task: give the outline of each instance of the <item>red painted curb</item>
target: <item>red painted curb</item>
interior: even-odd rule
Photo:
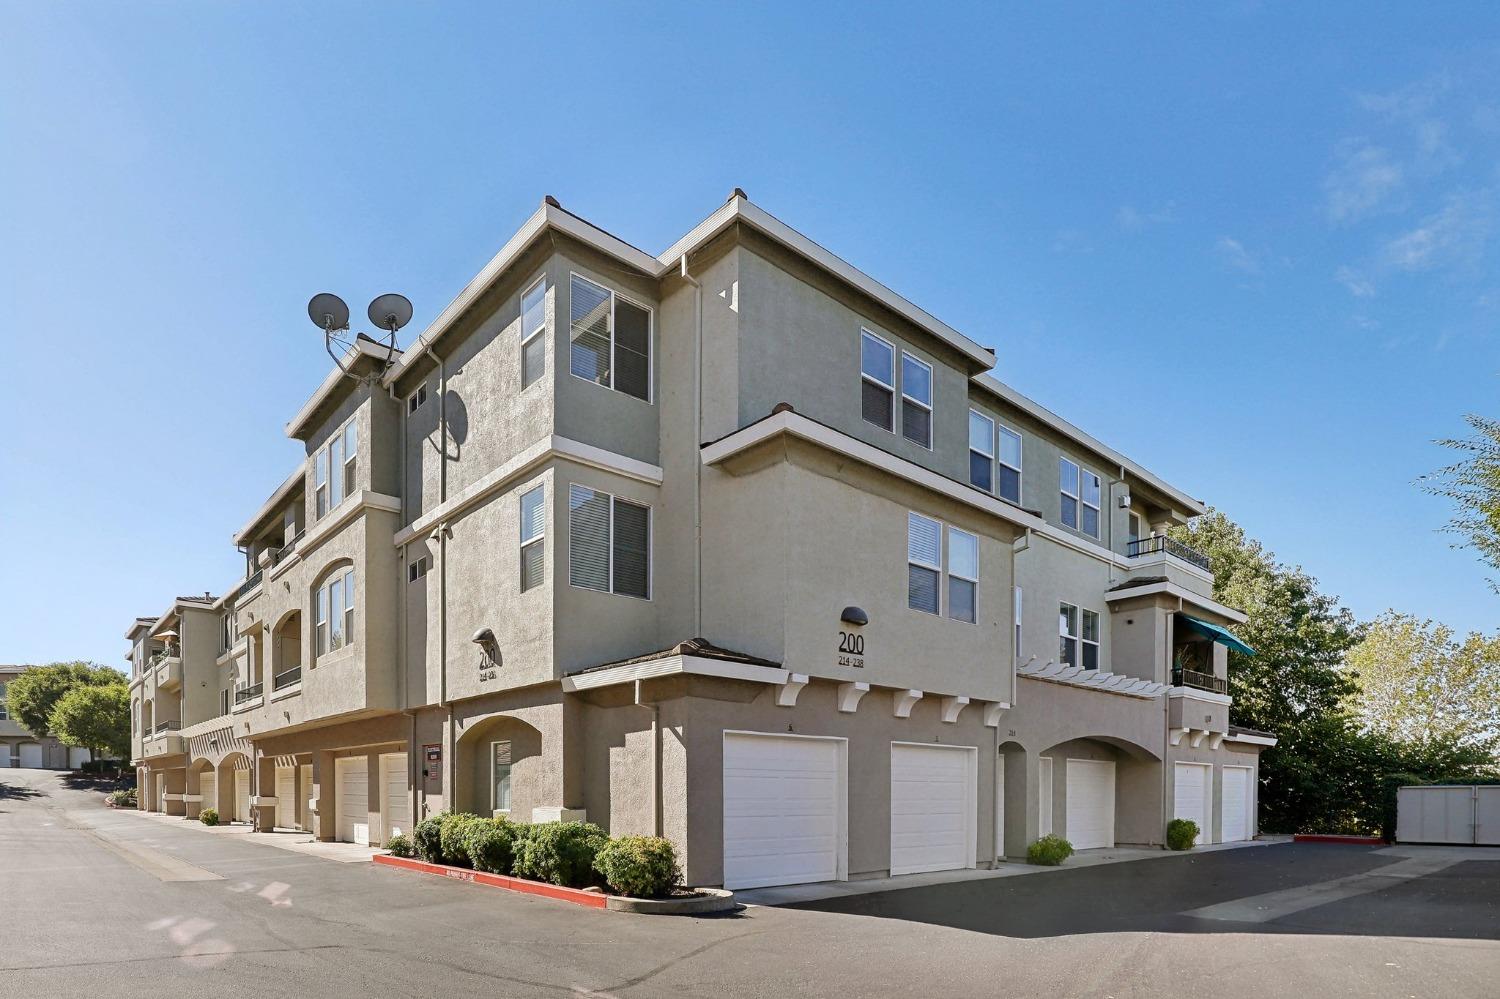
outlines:
[[[1364,845],[1383,845],[1385,841],[1377,836],[1342,835],[1330,834],[1297,834],[1293,836],[1294,842],[1309,843],[1326,843]]]
[[[396,867],[473,883],[570,902],[579,905],[602,909],[607,908],[607,897],[602,894],[467,869],[429,863],[415,859],[395,857],[387,854],[378,854],[371,859],[375,864]]]

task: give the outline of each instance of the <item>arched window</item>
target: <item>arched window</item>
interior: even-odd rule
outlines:
[[[352,566],[345,565],[337,568],[326,576],[315,592],[315,654],[319,656],[338,649],[354,640],[354,572]]]

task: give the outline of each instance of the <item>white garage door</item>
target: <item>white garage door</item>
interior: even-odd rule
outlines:
[[[69,747],[68,752],[68,765],[70,769],[77,769],[82,767],[86,763],[90,761],[90,752],[87,748],[81,747]]]
[[[1176,763],[1174,769],[1174,818],[1187,819],[1196,823],[1199,833],[1194,845],[1211,843],[1211,790],[1212,768],[1207,764]]]
[[[975,866],[976,805],[975,800],[975,752],[972,748],[894,743],[891,750],[891,850],[890,871],[892,875],[959,869]]]
[[[403,753],[382,755],[381,761],[383,788],[382,806],[384,821],[384,836],[386,840],[399,833],[410,831],[410,804],[408,792],[407,756]]]
[[[200,775],[200,810],[211,808],[218,811],[217,784],[217,774],[213,771],[209,771]]]
[[[341,841],[369,845],[368,769],[366,756],[339,758],[335,763],[337,794],[337,838]]]
[[[1250,801],[1251,781],[1251,768],[1225,765],[1222,769],[1221,811],[1222,839],[1225,843],[1249,840],[1252,835],[1250,819],[1252,812]]]
[[[296,769],[292,767],[278,767],[276,773],[277,825],[286,828],[297,828],[296,789]]]
[[[1067,759],[1065,780],[1066,837],[1077,850],[1114,846],[1114,816],[1115,766],[1113,762]]]
[[[844,876],[845,746],[844,740],[726,733],[724,737],[723,787],[724,801],[724,885],[730,889],[836,880]]]
[[[0,768],[9,768],[12,766],[11,759],[12,750],[9,744],[0,744]]]
[[[303,764],[299,766],[301,779],[301,788],[297,805],[300,822],[300,828],[305,831],[310,831],[312,827],[312,811],[311,806],[313,779],[313,767],[309,764]]]
[[[235,791],[234,810],[234,820],[240,822],[250,822],[249,796],[250,780],[250,774],[248,770],[235,770],[234,775],[234,787]]]
[[[43,768],[43,754],[41,744],[33,743],[24,743],[19,745],[19,766],[23,768]]]

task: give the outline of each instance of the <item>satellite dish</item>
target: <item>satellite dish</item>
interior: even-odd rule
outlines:
[[[393,334],[409,322],[413,314],[412,304],[405,296],[395,293],[388,293],[379,296],[370,303],[367,314],[372,324],[381,329]]]
[[[348,328],[350,315],[348,307],[338,296],[331,293],[319,293],[312,298],[308,305],[308,314],[314,324],[325,331],[325,333]]]

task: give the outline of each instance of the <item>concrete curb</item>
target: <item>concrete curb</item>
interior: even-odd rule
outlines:
[[[443,865],[433,864],[409,858],[400,858],[387,854],[377,854],[372,859],[373,863],[441,876],[456,880],[564,901],[583,906],[602,909],[607,907],[607,896],[601,893],[569,888],[538,882]]]
[[[670,899],[644,899],[622,896],[606,896],[608,909],[615,911],[662,915],[698,915],[719,913],[736,910],[741,907],[730,890],[706,888],[696,890],[701,893],[698,897]]]

